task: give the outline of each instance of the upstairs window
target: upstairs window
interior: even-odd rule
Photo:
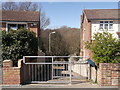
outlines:
[[[100,29],[103,29],[103,21],[100,21]]]
[[[113,21],[100,21],[100,24],[99,29],[105,29],[110,30],[108,29],[113,29]]]
[[[109,29],[113,29],[113,21],[110,21],[109,24]]]
[[[108,29],[108,24],[105,24],[104,27],[104,29]]]

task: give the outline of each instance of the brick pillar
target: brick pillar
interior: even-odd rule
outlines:
[[[16,84],[21,84],[22,80],[21,79],[22,75],[21,77],[21,68],[20,65],[21,67],[20,63],[21,64],[19,61],[19,66],[17,67],[13,67],[13,62],[10,60],[4,60],[3,63],[3,84],[11,85]]]
[[[98,72],[97,76],[98,74],[98,84],[101,86],[120,86],[120,63],[100,63]]]
[[[3,68],[8,68],[13,66],[13,62],[10,60],[4,60],[3,63]]]

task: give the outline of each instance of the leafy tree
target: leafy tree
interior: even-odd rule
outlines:
[[[115,38],[113,38],[112,34],[111,34],[107,32],[102,32],[104,33],[98,33],[94,34],[93,39],[95,39],[91,42],[85,42],[86,48],[91,50],[93,54],[92,58],[94,59],[97,65],[100,63],[119,63],[120,61],[120,40],[118,40]]]
[[[25,29],[21,29],[16,31],[10,30],[9,32],[3,31],[2,32],[2,49],[3,53],[2,54],[3,60],[8,59],[14,60],[13,61],[14,65],[18,64],[17,63],[17,60],[23,58],[23,56],[37,55],[38,48],[37,39],[34,32],[30,32],[32,31]]]

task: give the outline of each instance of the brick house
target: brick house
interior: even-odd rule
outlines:
[[[118,28],[119,26],[118,21],[120,20],[118,11],[120,9],[97,9],[89,10],[91,9],[87,9],[83,10],[81,17],[81,29],[80,33],[81,31],[80,35],[81,33],[80,38],[80,48],[81,50],[80,55],[84,56],[88,56],[91,57],[91,55],[92,55],[90,50],[85,49],[85,47],[84,42],[89,41],[90,43],[93,39],[93,37],[94,33],[106,31],[106,30],[111,33],[112,33],[114,38],[120,38],[120,29]]]
[[[40,13],[37,11],[2,11],[2,19],[0,19],[0,22],[2,22],[1,30],[3,30],[8,31],[12,29],[12,30],[16,30],[20,28],[25,28],[29,29],[34,32],[35,32],[37,37],[38,37],[40,30],[39,32],[40,20]]]

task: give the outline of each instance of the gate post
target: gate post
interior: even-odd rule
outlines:
[[[52,58],[52,81],[53,79],[53,56]]]
[[[70,66],[70,84],[69,82],[70,86],[72,82],[72,68],[71,57],[70,59],[70,64],[69,62]]]

